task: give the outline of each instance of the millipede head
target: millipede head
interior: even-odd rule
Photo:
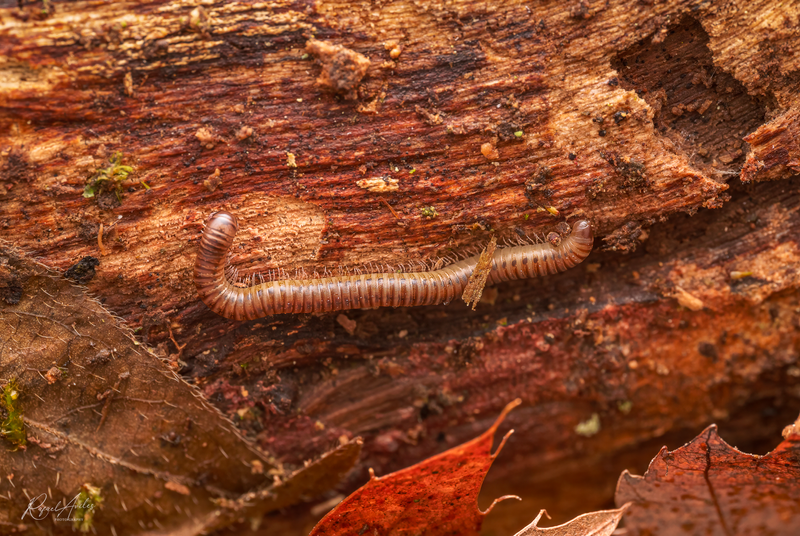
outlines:
[[[572,235],[576,237],[590,240],[593,238],[592,227],[589,221],[585,220],[578,220],[573,226],[572,231]]]
[[[206,223],[206,229],[222,232],[224,234],[228,236],[234,236],[238,230],[238,222],[236,217],[231,213],[224,211],[221,211],[211,214]]]

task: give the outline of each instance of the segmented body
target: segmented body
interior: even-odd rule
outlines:
[[[236,217],[227,212],[217,212],[209,218],[202,236],[194,270],[194,278],[198,294],[210,309],[224,317],[236,320],[249,320],[282,313],[330,312],[351,309],[427,305],[447,303],[461,295],[477,263],[478,256],[469,257],[438,270],[406,273],[378,273],[305,279],[288,279],[265,282],[246,287],[235,286],[225,275],[226,257],[238,229]],[[593,239],[591,223],[582,220],[575,223],[570,234],[557,247],[548,242],[496,249],[487,283],[536,277],[564,271],[583,261],[592,249]]]

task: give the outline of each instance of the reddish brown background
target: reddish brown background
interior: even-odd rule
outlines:
[[[0,236],[52,267],[67,269],[86,255],[101,259],[96,276],[86,285],[110,310],[138,328],[141,339],[182,362],[179,370],[263,447],[288,464],[299,464],[337,443],[340,436],[366,438],[362,461],[342,491],[364,482],[368,466],[385,475],[483,432],[507,402],[518,395],[525,403],[506,420],[516,432],[491,473],[486,495],[518,493],[527,499],[518,505],[505,503],[487,520],[486,534],[505,534],[526,524],[542,506],[557,520],[610,504],[616,478],[623,467],[640,474],[663,443],[675,448],[714,421],[727,441],[760,454],[770,449],[800,409],[798,262],[800,148],[798,138],[798,8],[791,2],[599,2],[397,2],[218,2],[58,3],[5,2],[0,16]],[[597,229],[596,250],[583,265],[557,277],[501,285],[493,303],[482,303],[474,313],[460,303],[436,307],[348,312],[356,330],[350,335],[333,315],[282,316],[246,323],[229,322],[208,311],[195,295],[190,271],[205,216],[221,207],[236,213],[242,225],[231,262],[246,274],[278,268],[308,271],[425,260],[485,243],[491,228],[501,237],[544,232],[565,218],[587,217]],[[321,68],[304,48],[311,36],[357,51],[372,62],[352,101],[316,84]],[[150,191],[132,182],[121,201],[82,198],[86,181],[118,150]],[[376,195],[355,182],[373,177],[398,178],[399,191]],[[602,427],[593,437],[579,436],[574,427],[597,413]],[[213,193],[202,183],[219,168],[222,183]],[[495,141],[500,157],[492,163],[479,148]],[[202,127],[213,133],[213,149],[195,135]],[[392,61],[386,43],[399,42],[403,53]],[[168,324],[184,349],[180,355],[168,336]],[[105,256],[96,240],[103,223]],[[297,168],[287,167],[287,152],[296,155]],[[436,218],[424,218],[423,207],[435,207]],[[254,130],[246,139],[236,137],[242,126]]]

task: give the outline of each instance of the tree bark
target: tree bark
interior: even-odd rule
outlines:
[[[659,442],[688,440],[710,422],[754,449],[794,419],[800,406],[799,177],[800,6],[793,1],[713,1],[359,2],[20,2],[6,2],[0,11],[0,230],[3,239],[48,265],[66,270],[88,255],[101,261],[87,287],[112,311],[137,328],[142,342],[156,347],[263,448],[288,464],[301,464],[344,437],[364,436],[364,456],[343,491],[363,482],[369,466],[384,475],[483,432],[509,400],[520,396],[525,404],[506,420],[516,432],[490,474],[490,492],[536,497],[543,504],[501,505],[486,529],[514,530],[526,524],[541,505],[558,521],[611,502],[616,475],[625,467],[641,474]],[[483,246],[494,233],[502,241],[544,234],[562,220],[590,219],[595,231],[595,251],[581,266],[553,277],[501,284],[473,312],[460,303],[427,307],[349,311],[339,314],[280,315],[250,322],[233,322],[213,314],[196,296],[191,270],[204,219],[220,208],[236,214],[241,225],[230,262],[244,275],[279,270],[288,274],[426,263]],[[133,168],[125,179],[101,181],[122,167]],[[593,492],[568,493],[588,481],[598,483]],[[358,54],[370,60],[362,74]]]

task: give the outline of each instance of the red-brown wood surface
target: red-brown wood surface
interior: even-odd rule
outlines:
[[[4,3],[0,13],[0,236],[44,263],[65,270],[87,255],[101,261],[87,287],[112,311],[137,328],[142,341],[157,347],[251,438],[290,465],[325,451],[341,437],[365,436],[364,457],[349,486],[363,483],[367,466],[381,476],[479,434],[511,398],[524,400],[508,421],[517,431],[489,476],[510,486],[499,493],[533,494],[541,482],[582,482],[608,470],[604,464],[645,463],[656,450],[626,458],[620,454],[652,441],[690,439],[709,422],[748,422],[769,407],[753,443],[794,419],[798,408],[798,243],[797,112],[800,10],[794,1],[720,2],[407,2],[92,2]],[[564,219],[589,218],[596,229],[596,250],[582,266],[557,276],[502,285],[472,312],[463,305],[360,311],[337,315],[286,315],[239,324],[216,316],[198,300],[190,274],[204,219],[218,208],[235,212],[241,225],[231,261],[244,274],[279,269],[308,272],[432,260],[486,244],[492,230],[501,238],[547,231]],[[539,495],[558,520],[584,512],[587,504],[610,507],[615,474],[586,500],[555,491]],[[116,153],[132,170],[122,189],[84,198],[84,190]],[[324,55],[310,38],[370,59],[365,75]],[[507,504],[507,526],[523,527],[540,504],[525,503],[523,515]],[[357,184],[364,179],[396,180],[397,188],[380,194]],[[771,181],[744,186],[737,176],[744,165],[743,179]]]

